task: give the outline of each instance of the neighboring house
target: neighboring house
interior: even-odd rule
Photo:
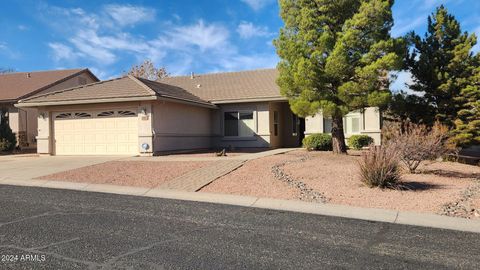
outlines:
[[[329,132],[328,124],[329,120],[322,117],[321,113],[305,119],[299,118],[291,112],[287,100],[281,96],[276,80],[278,73],[275,69],[187,76],[167,78],[157,82],[129,76],[49,93],[23,99],[16,105],[20,108],[38,108],[39,112],[38,124],[39,128],[38,145],[38,152],[44,154],[69,155],[78,155],[155,154],[172,151],[215,148],[262,148],[295,147],[300,146],[303,135],[318,132]],[[380,112],[374,108],[368,108],[364,112],[352,113],[345,118],[347,137],[351,134],[367,134],[373,137],[376,143],[380,143]]]
[[[0,75],[0,109],[7,111],[9,124],[12,130],[17,136],[18,145],[23,148],[36,148],[37,124],[37,108],[17,108],[14,106],[19,100],[37,95],[86,84],[99,81],[88,69],[72,69],[70,70],[40,71],[38,72],[26,72],[8,73]]]

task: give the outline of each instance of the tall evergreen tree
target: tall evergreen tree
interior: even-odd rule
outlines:
[[[453,141],[459,146],[463,147],[473,145],[480,145],[480,54],[477,54],[476,59],[476,68],[471,78],[469,78],[469,84],[461,91],[460,96],[456,98],[457,103],[461,104],[461,108],[458,112],[455,122],[455,127]]]
[[[462,103],[454,102],[461,92],[468,84],[474,68],[473,63],[473,54],[471,50],[476,43],[476,39],[475,35],[470,35],[466,32],[462,32],[460,25],[453,15],[449,14],[447,10],[444,6],[439,6],[435,13],[428,17],[428,27],[427,32],[423,38],[420,37],[413,32],[411,34],[411,39],[413,43],[413,49],[406,60],[413,78],[413,84],[409,86],[413,90],[424,94],[425,99],[435,112],[435,118],[448,126],[452,126]]]
[[[280,0],[281,16],[285,25],[280,31],[280,36],[274,42],[281,60],[278,66],[280,74],[278,81],[282,94],[288,98],[292,111],[301,116],[313,115],[322,110],[323,114],[332,117],[332,126],[333,148],[335,153],[346,153],[343,123],[343,118],[348,112],[370,106],[385,105],[390,98],[388,71],[400,67],[403,58],[397,54],[403,42],[390,38],[390,30],[393,24],[391,8],[393,4],[393,0]]]

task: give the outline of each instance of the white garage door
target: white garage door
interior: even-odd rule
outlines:
[[[55,150],[56,155],[133,155],[138,154],[138,120],[137,115],[134,110],[112,110],[108,111],[82,112],[64,112],[54,115],[54,128]]]

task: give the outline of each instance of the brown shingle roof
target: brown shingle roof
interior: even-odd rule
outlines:
[[[25,72],[9,73],[0,75],[0,101],[14,101],[29,96],[63,81],[80,73],[89,70],[85,69],[71,69],[69,70],[57,70],[33,72]]]
[[[181,88],[171,85],[154,81],[152,81],[140,78],[136,78],[140,81],[156,92],[158,95],[169,98],[168,97],[201,103],[208,103],[208,102],[204,100]]]
[[[56,104],[89,103],[101,100],[103,102],[113,102],[120,99],[134,99],[162,97],[170,99],[173,99],[213,106],[213,105],[193,95],[182,89],[176,87],[131,76],[125,76],[123,77],[72,88],[39,95],[24,99],[19,101],[19,106],[33,104],[39,105],[44,104],[52,105]]]
[[[245,100],[276,98],[282,98],[279,87],[276,83],[278,72],[276,69],[265,69],[258,70],[235,72],[195,75],[193,79],[189,76],[185,76],[164,78],[161,82],[182,88],[199,97],[204,100],[214,103],[219,102]]]

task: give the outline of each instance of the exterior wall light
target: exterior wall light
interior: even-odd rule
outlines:
[[[148,143],[143,143],[141,146],[144,152],[148,152],[146,151],[149,150],[150,147]]]

